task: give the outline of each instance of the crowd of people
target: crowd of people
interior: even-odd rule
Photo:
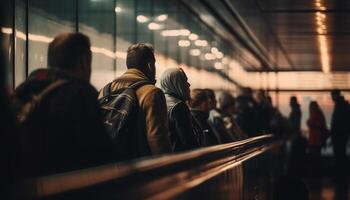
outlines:
[[[198,88],[192,89],[185,72],[180,68],[169,68],[162,73],[159,79],[160,88],[156,87],[156,60],[153,47],[142,43],[132,45],[128,48],[126,62],[127,70],[124,74],[107,84],[99,93],[90,83],[92,53],[89,38],[82,33],[63,33],[54,38],[48,49],[48,68],[33,71],[25,82],[18,86],[11,98],[13,112],[17,120],[17,130],[20,134],[16,136],[17,150],[12,152],[20,155],[16,163],[24,168],[19,169],[21,176],[37,176],[79,169],[117,161],[126,160],[148,156],[181,151],[237,141],[271,132],[277,137],[293,137],[293,147],[297,152],[303,145],[301,139],[301,109],[296,97],[290,99],[291,112],[289,118],[284,117],[278,109],[273,106],[271,97],[263,90],[255,92],[249,88],[242,88],[239,95],[235,97],[228,91],[216,91],[206,88]],[[350,115],[349,105],[341,95],[339,90],[333,90],[332,95],[335,105],[330,131],[328,131],[323,113],[316,101],[310,102],[310,116],[307,122],[310,137],[308,142],[310,153],[318,156],[326,138],[331,134],[336,161],[340,169],[344,168],[346,144],[350,131],[346,121]]]
[[[48,48],[48,68],[39,69],[32,72],[24,83],[17,87],[11,97],[12,110],[17,122],[19,146],[18,150],[20,166],[24,168],[19,170],[25,176],[37,176],[94,166],[115,161],[119,161],[166,153],[176,152],[237,141],[265,133],[283,134],[282,121],[286,121],[272,105],[271,100],[264,91],[259,91],[254,99],[252,89],[244,88],[241,95],[236,98],[227,91],[216,91],[209,89],[191,88],[185,72],[180,68],[169,68],[162,73],[159,79],[160,88],[156,87],[156,72],[154,50],[152,46],[141,43],[132,45],[128,48],[126,62],[127,69],[125,73],[108,84],[98,92],[90,83],[92,53],[89,38],[82,33],[63,33],[54,38]]]

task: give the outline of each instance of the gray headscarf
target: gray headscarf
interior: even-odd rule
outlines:
[[[181,68],[169,68],[163,72],[160,78],[160,84],[161,88],[165,94],[169,94],[178,98],[185,101],[190,99],[190,95],[189,88],[187,80],[187,76]]]

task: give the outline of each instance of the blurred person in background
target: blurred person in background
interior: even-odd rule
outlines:
[[[256,103],[254,109],[255,116],[255,120],[257,132],[259,134],[270,133],[271,131],[270,123],[272,119],[272,117],[274,113],[274,109],[270,103],[267,96],[266,92],[264,90],[260,90],[256,92],[255,101]]]
[[[196,120],[202,131],[205,136],[205,146],[220,144],[220,140],[214,133],[211,127],[208,122],[209,114],[211,108],[209,95],[208,97],[206,90],[202,89],[193,89],[191,92],[191,102],[190,104],[191,108],[191,112],[194,118],[194,120]]]
[[[220,139],[220,143],[226,143],[233,142],[234,140],[233,134],[229,132],[226,128],[223,116],[220,110],[217,106],[216,104],[218,103],[216,98],[217,98],[213,90],[207,89],[206,90],[209,96],[211,104],[210,104],[211,109],[209,115],[208,121],[215,135]],[[215,101],[215,105],[214,103]]]
[[[346,155],[346,149],[349,137],[350,131],[349,118],[350,120],[350,111],[349,104],[341,94],[340,90],[336,89],[331,91],[331,97],[334,103],[334,108],[331,121],[331,135],[333,146],[333,150],[335,158],[335,179],[336,183],[340,186],[343,191],[347,190],[347,176],[344,175],[348,169],[348,161]]]
[[[320,157],[321,155],[321,148],[326,138],[329,134],[328,133],[328,129],[327,129],[325,117],[321,109],[316,101],[311,101],[309,105],[309,119],[307,120],[307,124],[309,131],[309,144],[310,154],[314,157]]]
[[[297,136],[301,134],[301,121],[302,113],[300,108],[300,104],[299,104],[297,99],[295,96],[291,96],[293,97],[290,97],[290,103],[291,111],[289,115],[289,120],[291,127],[291,132],[293,136]]]
[[[253,97],[253,93],[251,88],[243,88],[241,89],[241,93],[236,99],[235,108],[236,112],[236,116],[235,118],[238,125],[244,133],[246,133],[249,137],[253,137],[257,135],[258,135],[258,130],[257,128],[258,124],[255,119],[256,119],[255,111],[256,103]]]
[[[218,108],[223,119],[224,123],[227,133],[231,135],[235,141],[240,140],[247,138],[247,136],[240,128],[236,122],[234,118],[235,112],[235,100],[233,96],[230,93],[226,92],[220,92],[218,96]]]

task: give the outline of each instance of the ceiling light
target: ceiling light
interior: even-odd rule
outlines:
[[[214,55],[211,53],[206,53],[204,56],[205,59],[208,60],[214,60],[215,59],[215,55]]]
[[[208,45],[208,42],[205,40],[196,40],[195,43],[196,46],[202,46],[203,47]]]
[[[226,57],[225,56],[222,60],[222,63],[225,64],[229,64],[229,59]]]
[[[224,56],[222,52],[218,52],[215,54],[218,59],[224,58],[222,57]]]
[[[211,50],[211,52],[215,54],[216,53],[220,51],[215,47],[212,47]]]
[[[320,17],[321,18],[326,18],[326,15],[325,14],[318,11],[317,13],[316,11],[316,16]]]
[[[172,30],[163,30],[161,33],[162,36],[187,36],[191,34],[191,32],[189,30],[185,29],[174,29]]]
[[[149,21],[149,18],[143,15],[138,15],[137,17],[137,21],[141,23],[145,23]]]
[[[148,28],[151,30],[157,30],[162,29],[162,25],[161,25],[157,23],[152,22],[148,24]]]
[[[167,14],[163,14],[158,16],[157,15],[156,20],[161,22],[167,20],[168,16]]]
[[[214,67],[216,68],[214,69],[221,70],[224,68],[223,64],[219,62],[215,62]]]
[[[188,40],[179,40],[178,43],[179,46],[182,47],[186,47],[190,46],[190,41]]]
[[[195,56],[199,56],[201,53],[202,52],[198,49],[191,49],[190,51],[190,55]]]
[[[117,6],[115,8],[115,12],[118,13],[122,11],[121,7]]]
[[[321,28],[318,28],[317,31],[319,34],[325,34],[326,32],[326,30]]]
[[[200,37],[196,34],[192,33],[189,35],[189,39],[192,40],[196,40]]]
[[[183,36],[188,36],[192,33],[187,29],[180,29],[179,32],[180,30],[180,35]]]

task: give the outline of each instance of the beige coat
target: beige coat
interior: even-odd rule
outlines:
[[[169,136],[168,125],[167,110],[165,98],[163,92],[158,88],[151,84],[147,84],[140,87],[136,90],[136,94],[139,102],[140,109],[139,114],[139,118],[141,119],[140,130],[144,130],[148,141],[148,145],[152,155],[171,152],[171,148]],[[136,81],[147,80],[149,79],[139,70],[135,69],[128,69],[125,73],[114,81],[111,86],[112,91],[123,88],[127,87]],[[102,92],[99,93],[99,99],[102,95]]]

